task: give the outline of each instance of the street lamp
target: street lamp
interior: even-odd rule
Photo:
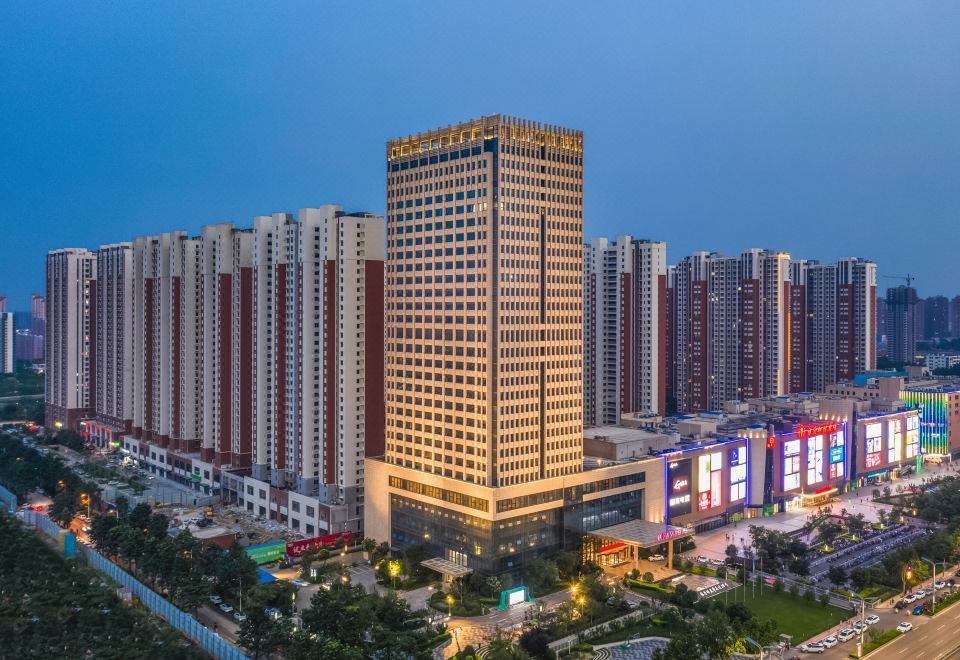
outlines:
[[[452,617],[452,606],[454,602],[454,600],[453,596],[448,594],[446,598],[446,601],[448,605],[448,616]]]
[[[947,561],[935,562],[925,557],[921,557],[922,560],[931,565],[933,582],[932,587],[933,596],[932,599],[932,612],[935,613],[936,609],[936,592],[937,590],[935,585],[936,581],[936,565],[942,565],[946,566],[948,563]]]
[[[243,610],[242,605],[242,578],[237,578],[239,586],[239,610],[242,615]]]
[[[395,560],[391,560],[388,564],[388,572],[393,580],[393,585],[395,591],[396,588],[396,579],[400,572],[400,563]]]

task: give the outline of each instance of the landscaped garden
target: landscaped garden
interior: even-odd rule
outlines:
[[[728,602],[741,602],[756,616],[769,617],[775,621],[779,632],[790,635],[797,644],[804,641],[852,616],[849,611],[822,602],[811,598],[776,590],[768,586],[752,586],[748,584],[725,593]]]

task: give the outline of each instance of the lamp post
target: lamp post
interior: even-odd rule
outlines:
[[[453,596],[448,594],[446,598],[446,601],[448,605],[448,617],[452,617],[452,606],[454,602],[454,598]]]
[[[756,647],[759,651],[759,656],[760,660],[763,660],[763,648],[758,642],[753,639],[749,637],[744,637],[745,641]]]
[[[922,560],[931,565],[933,582],[931,589],[933,593],[932,602],[932,612],[935,613],[936,609],[936,592],[937,590],[935,585],[936,581],[936,565],[942,565],[946,566],[948,563],[947,561],[935,562],[925,557],[921,557]]]
[[[242,578],[237,578],[238,583],[239,587],[239,610],[242,615],[243,610],[242,603]]]

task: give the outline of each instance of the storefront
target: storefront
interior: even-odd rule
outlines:
[[[764,496],[762,504],[764,508],[771,507],[778,511],[788,511],[821,505],[845,491],[850,471],[850,443],[845,422],[827,421],[808,424],[796,424],[791,432],[771,435],[766,440],[762,487]]]
[[[642,550],[651,550],[663,556],[662,562],[668,567],[672,565],[673,542],[693,535],[691,530],[666,524],[640,520],[633,520],[597,530],[585,535],[583,545],[583,559],[607,567],[615,567],[627,564],[633,568],[638,568]]]

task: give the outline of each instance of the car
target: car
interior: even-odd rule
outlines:
[[[861,621],[857,621],[853,624],[853,628],[856,634],[860,634],[866,630],[867,626]]]
[[[922,615],[924,611],[924,606],[922,605],[917,605],[911,610],[911,614],[916,616],[917,615]]]
[[[211,595],[209,598],[210,602],[215,605],[218,605],[222,603],[222,597],[221,597],[217,595]]]
[[[301,578],[298,578],[291,580],[292,584],[298,587],[309,587],[311,583]]]
[[[835,647],[838,643],[837,638],[832,635],[824,639],[819,642],[825,649],[829,649]]]
[[[823,646],[819,643],[816,642],[808,644],[802,644],[799,646],[799,650],[804,653],[809,653],[822,654],[825,650]]]
[[[221,611],[225,613],[229,613],[233,611],[234,609],[232,606],[227,603],[220,603],[218,607]]]
[[[845,642],[851,639],[855,636],[855,631],[851,628],[846,628],[838,632],[837,637],[840,642]]]
[[[910,593],[902,600],[906,604],[910,604],[914,602],[918,599],[918,595]]]
[[[908,632],[913,629],[912,623],[908,622],[902,622],[897,626],[896,630],[902,634]]]
[[[948,584],[941,580],[937,580],[933,585],[936,590],[939,590],[945,588]]]
[[[649,557],[648,556],[648,561],[664,561],[665,557],[662,555],[658,554],[654,554]]]
[[[700,563],[707,563],[709,562],[708,558],[702,555],[696,557],[696,561]]]
[[[234,611],[233,613],[233,617],[237,622],[241,623],[247,620],[247,615],[246,615],[239,611]]]
[[[903,609],[906,605],[905,599],[901,599],[897,601],[897,603],[893,607],[897,610]]]
[[[868,616],[864,620],[867,626],[871,626],[877,624],[880,620],[878,615],[872,614]]]
[[[712,559],[712,557],[709,561],[710,564],[716,566],[720,566],[724,565],[724,561],[719,559]]]

